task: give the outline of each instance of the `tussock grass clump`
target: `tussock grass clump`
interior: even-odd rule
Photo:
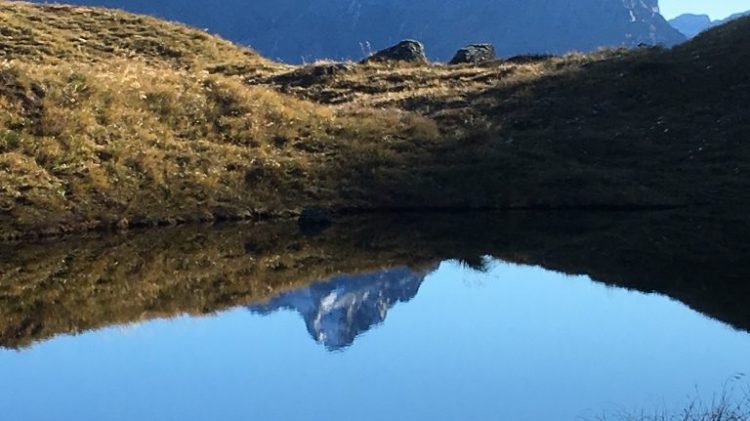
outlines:
[[[618,416],[601,416],[596,419],[600,421],[614,420],[625,421],[745,421],[750,420],[750,391],[743,397],[739,397],[731,391],[726,391],[709,403],[705,403],[698,399],[694,400],[682,410],[675,413],[669,413],[665,411],[657,411],[653,413],[627,414],[621,414]]]

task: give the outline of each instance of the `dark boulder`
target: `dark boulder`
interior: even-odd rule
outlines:
[[[495,60],[496,58],[496,50],[493,44],[471,44],[459,50],[448,64],[477,64]]]
[[[532,64],[548,60],[555,57],[554,55],[546,54],[526,54],[524,55],[519,55],[511,57],[505,60],[505,62],[515,64]]]
[[[352,66],[345,63],[326,63],[322,64],[312,65],[300,68],[288,73],[282,74],[274,78],[273,81],[283,85],[292,86],[309,87],[318,84],[324,83],[329,81],[336,76],[351,70]]]
[[[425,52],[424,45],[420,42],[413,40],[404,40],[393,46],[377,52],[366,59],[362,63],[384,62],[393,61],[420,63],[427,63],[427,58]]]
[[[317,236],[333,224],[333,215],[329,210],[318,208],[304,208],[298,219],[298,224],[302,233],[308,236]]]

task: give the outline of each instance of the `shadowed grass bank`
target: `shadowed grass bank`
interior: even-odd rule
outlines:
[[[724,392],[709,402],[696,399],[688,404],[683,410],[673,413],[665,411],[643,411],[639,413],[627,413],[609,416],[605,415],[592,419],[598,421],[605,421],[610,420],[615,421],[745,421],[750,420],[750,390],[746,390],[744,395],[739,395],[733,390]]]

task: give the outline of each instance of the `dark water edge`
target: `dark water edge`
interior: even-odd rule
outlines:
[[[301,230],[296,221],[277,221],[209,226],[188,226],[26,243],[0,244],[0,347],[23,348],[61,334],[73,334],[103,327],[183,314],[209,314],[238,306],[264,304],[286,292],[339,276],[363,274],[403,267],[419,272],[432,268],[443,260],[455,259],[481,270],[486,255],[509,262],[535,266],[568,274],[583,274],[608,285],[667,295],[708,316],[743,330],[750,330],[750,240],[750,226],[744,216],[677,210],[644,212],[501,212],[364,215],[341,218],[334,224],[315,231]]]

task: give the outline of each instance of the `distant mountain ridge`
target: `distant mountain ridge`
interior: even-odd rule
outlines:
[[[741,17],[750,15],[750,11],[734,14],[724,19],[718,20],[711,20],[710,16],[703,14],[683,14],[669,21],[670,25],[679,31],[688,38],[692,38],[702,32],[709,29],[723,24],[730,21]]]
[[[207,0],[68,0],[75,4],[114,7],[182,22],[218,33],[236,42],[251,46],[267,57],[288,62],[299,62],[325,58],[336,59],[359,59],[372,50],[377,50],[408,37],[425,42],[430,58],[443,61],[449,60],[455,51],[468,43],[493,42],[501,56],[531,53],[561,53],[573,50],[590,51],[602,46],[634,46],[642,43],[672,45],[685,40],[684,36],[670,26],[659,13],[658,0],[526,0],[414,0],[407,2],[399,0],[332,0],[325,2],[314,2],[307,0],[256,0],[252,1],[228,0],[219,3]]]

